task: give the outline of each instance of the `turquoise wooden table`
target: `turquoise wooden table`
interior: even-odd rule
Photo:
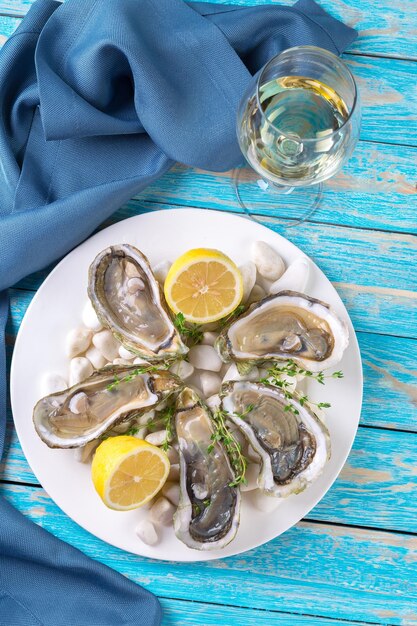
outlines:
[[[134,556],[113,548],[85,532],[58,509],[37,482],[20,448],[9,414],[7,452],[1,470],[0,492],[27,516],[57,536],[153,591],[162,601],[165,625],[224,626],[264,626],[272,624],[326,626],[358,624],[417,624],[417,184],[417,0],[320,0],[324,8],[359,30],[360,36],[345,57],[360,86],[363,108],[361,140],[348,166],[328,185],[322,205],[310,223],[284,233],[314,259],[333,282],[347,306],[356,329],[362,353],[365,378],[364,403],[359,430],[349,459],[332,489],[307,518],[280,537],[255,550],[226,560],[201,563],[162,563]],[[112,222],[140,213],[176,206],[202,207],[239,212],[232,190],[229,173],[216,174],[176,167],[113,215]],[[11,318],[8,328],[8,346],[10,354],[23,315],[47,272],[39,273],[22,281],[11,291]],[[0,45],[13,32],[30,5],[30,0],[0,0]],[[258,214],[266,225],[279,232],[278,213],[259,203]]]

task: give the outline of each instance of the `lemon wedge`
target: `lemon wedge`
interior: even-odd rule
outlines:
[[[91,471],[94,487],[106,506],[115,510],[124,511],[138,508],[150,500],[163,486],[167,478],[170,466],[169,458],[161,449],[135,437],[123,435],[115,437],[110,437],[101,443],[97,449],[93,459]]]
[[[188,251],[177,259],[170,268],[164,286],[165,299],[174,313],[182,313],[187,321],[200,324],[210,323],[219,320],[232,312],[240,304],[243,293],[243,285],[241,273],[233,261],[223,253],[217,250],[201,248]]]

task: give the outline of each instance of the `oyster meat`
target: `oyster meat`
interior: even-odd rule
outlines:
[[[306,405],[302,406],[296,399],[286,399],[284,393],[278,388],[260,383],[244,381],[234,381],[225,384],[222,389],[222,407],[230,419],[241,431],[261,458],[261,466],[258,482],[258,487],[271,496],[283,497],[301,492],[320,475],[330,455],[330,438],[326,427]],[[293,406],[294,411],[284,410],[289,403]]]
[[[36,431],[42,440],[51,448],[72,448],[82,446],[98,437],[119,423],[147,412],[173,393],[181,390],[182,382],[176,376],[165,370],[137,374],[137,366],[116,367],[112,366],[93,373],[90,377],[68,389],[42,398],[34,407],[33,420]],[[118,378],[118,383],[114,384]]]
[[[180,467],[180,499],[178,509],[174,516],[174,529],[178,538],[191,548],[201,550],[217,549],[226,546],[235,536],[239,523],[240,501],[240,489],[230,484],[234,481],[234,476],[227,454],[220,442],[213,442],[211,438],[214,432],[209,411],[201,402],[198,396],[190,388],[185,388],[177,398],[175,423],[179,445]],[[209,453],[209,446],[213,446]]]
[[[102,324],[109,329],[127,350],[149,361],[157,361],[173,359],[186,353],[188,349],[183,342],[168,313],[161,290],[147,259],[138,249],[126,244],[122,244],[104,249],[95,259],[89,268],[88,294],[97,315]]]
[[[284,291],[265,298],[257,303],[228,326],[220,335],[215,345],[224,361],[251,362],[292,359],[298,364],[311,371],[319,371],[333,366],[340,361],[348,344],[348,333],[347,326],[326,303],[297,292]]]

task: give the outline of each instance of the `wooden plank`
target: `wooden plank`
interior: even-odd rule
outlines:
[[[6,346],[10,347],[14,344],[14,340],[17,335],[19,328],[27,309],[35,294],[35,291],[25,291],[19,289],[19,290],[9,290],[10,302],[9,315],[6,327]]]
[[[362,357],[364,376],[364,397],[361,423],[369,425],[395,429],[400,429],[417,432],[417,370],[416,366],[417,348],[417,341],[406,339],[363,333],[357,333]]]
[[[417,189],[416,185],[417,153],[416,148],[363,142],[359,143],[352,157],[339,174],[325,183],[321,204],[311,221],[352,227],[412,233],[417,234]],[[236,198],[232,177],[233,172],[217,173],[191,169],[178,165],[140,193],[139,199],[182,206],[189,206],[243,212]],[[249,198],[256,214],[267,216],[285,217],[292,203],[298,203],[297,196],[279,196],[272,206],[270,196],[264,197],[255,184],[249,182],[245,187],[245,195]]]
[[[34,485],[38,485],[38,480],[33,473],[29,465],[23,452],[14,427],[12,423],[10,414],[8,414],[8,421],[6,429],[5,449],[2,460],[0,460],[0,480],[8,480],[14,482],[29,483]]]
[[[384,529],[417,533],[417,519],[415,513],[417,509],[417,473],[415,461],[417,454],[417,435],[401,432],[360,427],[353,448],[346,464],[337,480],[328,493],[309,515],[311,519]],[[0,470],[0,478],[10,481],[37,484],[37,480],[27,464],[14,431],[9,424],[5,455]]]
[[[219,604],[315,615],[336,619],[354,620],[387,624],[417,624],[417,580],[415,574],[415,563],[417,559],[417,538],[412,536],[344,527],[333,527],[321,524],[301,523],[280,537],[257,549],[235,557],[203,563],[177,563],[174,568],[170,562],[158,562],[128,554],[105,544],[80,528],[60,511],[43,491],[37,488],[8,485],[2,484],[0,491],[11,503],[34,521],[57,536],[80,549],[89,556],[110,566],[162,597],[201,601],[213,598]]]
[[[417,533],[417,473],[415,460],[417,452],[417,434],[375,429],[360,428],[351,453],[343,469],[336,482],[323,499],[308,516],[313,519],[331,521],[340,523]]]
[[[411,182],[417,162],[417,151],[413,148],[405,149],[412,151],[411,159],[398,157],[399,169],[393,168],[391,182],[382,182],[388,176],[387,171],[369,174],[373,162],[379,166],[383,162],[384,152],[394,147],[378,145],[380,152],[369,153],[368,148],[377,144],[360,143],[366,150],[358,159],[360,166],[337,176],[335,181],[329,181],[332,187],[325,191],[323,205],[315,214],[312,223],[285,230],[286,200],[282,201],[280,207],[266,208],[267,202],[259,201],[256,211],[260,214],[262,223],[275,229],[291,239],[299,234],[304,238],[307,231],[327,233],[332,231],[315,223],[326,222],[329,228],[336,223],[339,231],[338,241],[351,238],[374,241],[374,246],[381,245],[384,249],[389,245],[391,251],[398,246],[415,248],[415,237],[401,237],[401,231],[405,234],[417,234],[417,189]],[[245,214],[235,201],[231,172],[213,173],[189,169],[178,165],[118,210],[101,227],[147,211],[182,207],[215,209]],[[52,264],[47,270],[35,273],[18,284],[20,289],[37,289],[53,266]],[[387,235],[367,232],[370,228],[379,230],[398,231],[398,235],[391,232]],[[405,177],[403,168],[407,168],[407,163],[413,167]],[[404,284],[408,290],[414,282],[407,279]],[[281,225],[274,217],[283,218]],[[354,232],[359,228],[365,229],[358,234]],[[344,224],[355,229],[343,229]],[[396,260],[392,259],[394,273]],[[349,193],[343,193],[343,189],[349,189]],[[387,255],[388,264],[392,257]],[[369,176],[364,174],[367,168]],[[358,172],[357,178],[354,169]]]
[[[0,0],[0,14],[11,16],[20,17],[24,16],[29,9],[32,4],[33,4],[34,0]]]
[[[2,16],[0,11],[0,49],[4,45],[5,41],[11,36],[16,29],[20,23],[20,20],[15,18],[7,17]]]
[[[415,292],[377,286],[373,287],[334,282],[335,287],[341,296],[345,304],[355,328],[362,331],[384,333],[413,338],[415,334],[415,327],[417,311],[417,301],[415,297]],[[408,327],[408,323],[412,324],[412,327]]]
[[[403,0],[399,3],[391,3],[387,1],[374,3],[370,0],[352,0],[348,3],[343,0],[320,0],[320,5],[327,10],[334,16],[357,29],[360,35],[349,50],[354,53],[364,53],[373,55],[406,58],[417,58],[416,34],[417,30],[413,19],[415,8],[414,0]],[[33,0],[0,0],[0,12],[11,15],[22,15],[27,11]],[[247,0],[220,0],[219,4],[230,4],[243,5],[248,4]],[[270,4],[271,0],[251,0],[250,5]],[[294,0],[280,0],[279,4],[292,5]]]
[[[417,93],[409,87],[414,83],[416,67],[414,62],[385,58],[363,58],[358,56],[347,58],[348,64],[357,79],[361,95],[363,114],[361,133],[361,139],[392,144],[399,143],[413,146],[417,146]],[[0,18],[0,36],[5,37],[9,36],[16,25],[16,20],[12,18]],[[12,24],[8,23],[8,19],[12,19]]]
[[[363,116],[361,130],[361,139],[391,143],[397,143],[416,146],[417,142],[416,132],[417,128],[417,93],[409,96],[410,90],[409,86],[411,77],[415,76],[416,66],[414,61],[403,61],[392,59],[370,58],[358,57],[346,59],[351,70],[357,81],[361,99]]]
[[[364,288],[369,287],[369,293],[378,288],[395,291],[410,299],[410,309],[417,290],[417,238],[412,235],[400,233],[391,233],[312,223],[306,223],[285,230],[283,221],[272,217],[262,217],[259,221],[272,230],[283,235],[298,246],[318,264],[330,280],[343,285],[350,285],[354,278],[354,284]],[[160,209],[178,208],[160,204],[146,203],[141,200],[130,202],[113,215],[111,219],[102,226],[117,222],[126,217]],[[26,286],[22,283],[19,287],[29,288],[29,282]],[[37,288],[36,282],[31,288]]]
[[[345,228],[337,226],[306,224],[288,231],[288,238],[310,256],[321,268],[330,280],[346,285],[354,283],[364,288],[370,286],[370,291],[376,286],[412,294],[417,291],[417,274],[413,275],[414,261],[417,266],[417,238],[411,235]],[[266,220],[266,226],[278,232],[280,227],[276,220]],[[410,295],[410,301],[415,296]]]
[[[263,218],[259,220],[274,231],[282,233],[298,246],[318,264],[338,290],[349,311],[356,330],[414,338],[417,322],[417,240],[414,236],[406,234],[354,229],[313,223],[308,223],[283,231],[281,220]],[[104,226],[132,215],[163,208],[176,208],[171,206],[134,200],[120,209]],[[45,273],[38,273],[35,278],[29,277],[19,283],[19,288],[30,289],[37,289]],[[19,298],[20,291],[11,293],[13,298]]]
[[[348,308],[356,329],[362,331],[414,337],[417,311],[417,301],[416,286],[417,274],[414,269],[417,263],[417,239],[409,235],[341,228],[337,226],[310,224],[299,225],[296,229],[284,231],[285,236],[298,246],[316,262],[334,284]],[[277,232],[283,232],[280,220],[262,219],[262,223]]]
[[[366,425],[413,431],[417,431],[417,371],[415,366],[417,351],[417,341],[413,339],[401,338],[363,332],[357,332],[363,361],[364,375],[364,400],[361,424]],[[33,292],[18,290],[12,290],[11,315],[7,328],[8,332],[7,338],[10,359],[12,346],[19,327],[28,306],[33,296]],[[381,411],[381,401],[384,407]]]
[[[414,18],[415,4],[414,0],[403,0],[397,3],[386,1],[376,3],[371,0],[351,0],[347,3],[343,0],[320,0],[320,4],[335,16],[357,29],[360,33],[358,38],[348,50],[356,54],[362,53],[371,55],[413,59],[417,59],[416,28]]]
[[[273,625],[294,626],[361,626],[362,622],[343,621],[343,625],[339,620],[335,620],[312,616],[290,614],[265,610],[256,610],[220,605],[216,603],[216,598],[212,598],[213,603],[209,604],[198,602],[193,602],[160,598],[163,610],[162,626],[237,626],[269,626]]]

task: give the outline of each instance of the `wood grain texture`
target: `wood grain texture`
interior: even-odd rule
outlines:
[[[274,218],[262,218],[261,222],[276,232],[280,232],[298,246],[316,262],[334,284],[346,304],[356,329],[361,331],[410,337],[414,337],[417,323],[417,239],[411,235],[399,233],[388,233],[312,223],[308,223],[283,232],[282,222]],[[114,215],[104,226],[132,215],[163,208],[174,208],[168,205],[132,200],[118,211]],[[36,289],[45,275],[42,271],[33,278],[29,277],[19,283],[19,288]]]
[[[378,288],[394,292],[410,299],[410,307],[417,296],[417,240],[416,236],[400,233],[388,233],[377,231],[348,228],[332,225],[305,223],[294,228],[285,230],[282,221],[273,217],[262,217],[259,221],[272,230],[281,234],[298,246],[315,261],[331,281],[343,286],[351,284],[354,278],[354,284],[365,289],[369,287],[368,294],[374,293]],[[163,208],[174,208],[168,205],[146,203],[133,200],[117,212],[106,224],[113,223],[131,215]],[[387,329],[377,330],[389,334]],[[28,287],[29,284],[22,283],[18,285]]]
[[[162,626],[269,626],[273,625],[292,626],[342,626],[339,620],[325,619],[317,617],[259,610],[246,609],[238,607],[232,607],[216,604],[217,597],[210,597],[211,604],[199,602],[190,602],[160,598],[163,610]],[[343,626],[361,626],[362,622],[343,621]]]
[[[310,514],[310,518],[335,522],[417,533],[417,471],[415,462],[417,451],[417,434],[360,428],[351,453],[335,484]]]
[[[158,562],[128,554],[105,544],[80,528],[60,511],[42,489],[2,484],[0,491],[9,501],[31,519],[60,538],[77,547],[89,556],[108,565],[162,597],[203,601],[212,598],[219,604],[315,615],[336,619],[367,621],[385,624],[417,625],[417,580],[415,576],[415,566],[417,558],[417,537],[345,527],[330,528],[326,525],[303,522],[276,539],[255,550],[223,560],[199,563],[180,563]]]
[[[385,153],[391,146],[378,146],[378,151],[373,150],[376,145],[363,142],[359,146],[358,154],[348,166],[346,171],[339,174],[334,181],[329,181],[329,188],[325,190],[323,205],[313,217],[313,225],[307,224],[301,228],[291,229],[283,233],[290,238],[299,231],[305,233],[310,230],[321,231],[324,237],[330,231],[316,223],[324,222],[330,227],[336,223],[339,230],[338,242],[344,238],[348,241],[354,231],[341,228],[345,225],[361,231],[353,236],[356,241],[362,240],[366,244],[368,237],[373,247],[381,246],[383,251],[391,253],[399,246],[404,250],[402,256],[410,254],[409,279],[403,282],[408,290],[416,281],[411,280],[415,238],[401,235],[417,234],[417,188],[413,182],[417,167],[417,149],[407,148],[413,153],[403,158],[392,154],[388,163],[384,162]],[[243,213],[235,200],[231,172],[213,173],[190,169],[178,165],[117,211],[103,226],[107,225],[146,211],[162,208],[189,207],[206,208]],[[257,212],[264,218],[263,223],[268,224],[268,217],[273,219],[273,212],[278,218],[287,216],[285,200],[280,200],[280,208],[266,208],[266,200],[258,203]],[[25,289],[37,289],[53,266],[35,274],[21,281],[18,286]],[[391,232],[386,235],[377,232],[369,233],[367,229],[398,231],[398,236]],[[396,256],[388,253],[388,262],[395,268]],[[280,225],[275,219],[275,228],[280,231]],[[381,169],[377,172],[371,169],[373,165]],[[363,154],[359,154],[361,148],[367,148]],[[396,158],[398,165],[396,170],[393,162]],[[403,269],[407,270],[402,260]]]
[[[283,230],[281,221],[274,218],[260,218],[261,223],[275,231],[282,234],[298,246],[315,261],[333,283],[347,306],[356,330],[414,338],[417,321],[417,276],[414,272],[414,266],[417,262],[417,239],[411,235],[345,228],[334,226],[311,223],[307,223],[292,229]],[[163,208],[173,208],[169,205],[161,205],[132,201],[116,212],[107,224],[117,221],[135,213]]]
[[[389,337],[364,333],[358,333],[358,337],[362,359],[364,375],[364,396],[362,422],[368,425],[397,429],[402,429],[417,432],[417,341],[401,338]]]
[[[311,221],[351,227],[402,232],[417,234],[417,149],[409,147],[360,142],[352,157],[340,173],[325,183],[321,205],[314,215]],[[143,191],[139,198],[153,202],[241,212],[233,186],[233,172],[216,173],[193,169],[178,165]],[[285,217],[292,202],[297,202],[297,195],[277,198],[275,206],[271,206],[270,197],[263,197],[255,185],[250,182],[245,185],[245,191],[258,215]]]
[[[415,460],[417,456],[417,434],[383,430],[377,430],[360,427],[347,462],[338,478],[330,490],[307,517],[309,519],[376,528],[417,533],[417,472]],[[9,423],[7,434],[5,455],[0,466],[0,479],[16,482],[24,482],[34,484],[38,482],[28,465],[19,444],[16,434]]]
[[[417,59],[417,45],[416,41],[417,27],[412,18],[415,10],[415,0],[402,0],[396,3],[386,1],[376,2],[369,0],[352,0],[348,2],[341,0],[320,0],[320,5],[327,10],[335,17],[342,20],[359,31],[359,37],[350,48],[350,52],[392,57]],[[0,12],[10,15],[24,15],[34,0],[0,0]],[[242,5],[249,4],[244,0],[220,0],[219,4],[229,4]],[[276,0],[251,0],[250,5],[268,4]],[[280,0],[277,4],[290,5],[294,4],[293,0]]]
[[[0,49],[4,45],[5,41],[11,36],[16,29],[20,23],[20,20],[14,18],[2,16],[0,12]]]
[[[0,462],[0,480],[8,480],[13,482],[26,483],[37,485],[38,481],[34,475],[29,465],[23,452],[15,430],[10,418],[10,412],[8,416],[9,419],[6,428],[5,448],[3,456]]]
[[[416,146],[417,142],[416,134],[417,124],[417,95],[410,90],[410,82],[411,76],[415,77],[416,67],[415,62],[391,59],[373,58],[364,58],[358,57],[345,59],[356,79],[360,95],[363,115],[361,129],[361,139],[389,143],[398,143]]]

